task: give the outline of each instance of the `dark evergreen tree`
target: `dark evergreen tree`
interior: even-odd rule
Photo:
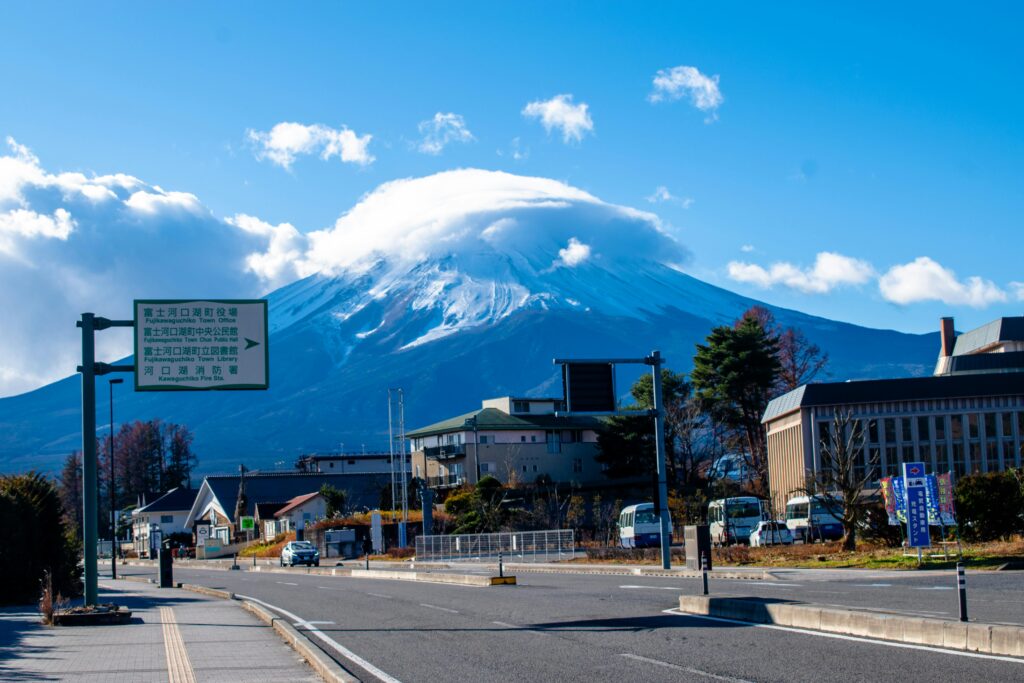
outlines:
[[[67,456],[57,483],[58,491],[67,524],[69,529],[76,539],[80,539],[82,532],[83,507],[82,460],[81,451],[75,451]]]

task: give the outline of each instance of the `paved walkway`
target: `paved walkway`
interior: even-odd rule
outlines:
[[[160,589],[148,584],[104,581],[100,582],[100,601],[124,604],[134,612],[131,625],[51,628],[40,625],[38,613],[17,608],[0,610],[0,681],[63,681],[115,683],[199,683],[203,681],[261,683],[284,681],[321,681],[305,662],[269,627],[232,602],[176,589]]]

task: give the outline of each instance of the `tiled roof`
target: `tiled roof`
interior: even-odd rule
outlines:
[[[279,517],[284,515],[319,495],[319,491],[316,491],[295,497],[290,500],[274,514],[275,517]]]
[[[147,512],[145,513],[180,511],[184,510],[187,511],[191,509],[198,493],[198,489],[191,489],[182,487],[178,487],[169,491],[152,502],[135,511],[138,513]]]

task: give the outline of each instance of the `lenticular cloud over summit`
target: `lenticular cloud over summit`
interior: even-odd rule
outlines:
[[[474,169],[457,170],[383,184],[366,195],[331,226],[309,232],[286,222],[274,226],[244,212],[228,218],[216,217],[194,193],[167,190],[124,174],[53,173],[26,147],[8,139],[10,154],[0,156],[0,300],[9,334],[0,337],[0,397],[25,391],[74,373],[80,346],[73,322],[86,310],[112,318],[130,316],[132,298],[257,297],[303,278],[333,282],[345,296],[332,302],[334,320],[344,321],[387,307],[377,321],[351,335],[357,342],[385,331],[388,316],[423,315],[424,327],[401,345],[419,345],[461,329],[499,320],[522,308],[599,307],[621,311],[636,307],[638,274],[650,267],[672,270],[689,258],[686,249],[663,230],[655,214],[609,204],[584,191],[555,180]],[[99,354],[107,361],[130,353],[130,334],[98,336]],[[275,299],[288,304],[271,311],[271,327],[284,327],[303,307],[292,289]]]
[[[268,226],[268,234],[287,233],[291,248],[304,241],[303,255],[289,263],[274,261],[281,268],[294,267],[294,278],[316,274],[335,275],[347,272],[364,272],[382,259],[399,266],[459,254],[467,257],[479,253],[501,254],[533,264],[540,272],[559,259],[559,250],[572,249],[573,241],[587,245],[594,256],[615,259],[643,258],[677,264],[687,260],[687,251],[663,231],[655,214],[608,204],[590,194],[559,181],[474,169],[463,169],[385,183],[367,195],[331,227],[301,236],[293,233],[290,225]],[[266,269],[258,274],[269,279],[280,278],[280,271]],[[252,218],[237,216],[233,222]],[[269,254],[256,255],[261,261]]]

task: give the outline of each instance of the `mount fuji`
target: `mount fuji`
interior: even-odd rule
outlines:
[[[937,334],[913,335],[846,324],[766,305],[701,281],[683,272],[690,255],[653,214],[604,202],[583,191],[553,180],[470,169],[387,183],[365,197],[330,228],[302,235],[288,224],[272,226],[247,215],[233,218],[232,226],[267,238],[266,251],[247,254],[245,267],[276,288],[269,293],[271,388],[264,392],[121,393],[116,399],[117,420],[160,418],[190,426],[203,472],[230,470],[242,461],[249,467],[272,468],[283,461],[286,468],[302,452],[387,447],[387,387],[404,389],[406,427],[410,429],[479,407],[481,399],[502,395],[553,395],[562,390],[553,357],[641,356],[659,348],[674,371],[688,372],[694,351],[713,326],[731,322],[754,304],[771,309],[780,325],[797,327],[830,355],[830,380],[918,375],[930,372],[938,345]],[[80,448],[79,379],[72,376],[23,395],[0,399],[0,460],[3,470],[56,470],[67,452]],[[107,411],[105,390],[97,395],[100,423]]]

